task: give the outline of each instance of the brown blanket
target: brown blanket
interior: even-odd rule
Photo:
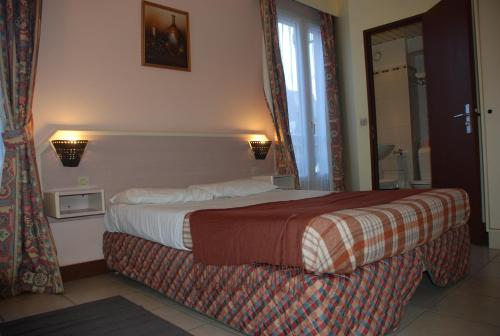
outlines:
[[[332,193],[324,196],[299,200],[266,203],[243,207],[228,209],[215,209],[195,211],[190,216],[191,235],[193,240],[193,252],[195,261],[212,265],[236,265],[258,263],[299,267],[303,267],[301,247],[303,233],[310,221],[315,217],[336,211],[384,204],[426,191],[427,190],[393,190],[389,191],[375,191]]]

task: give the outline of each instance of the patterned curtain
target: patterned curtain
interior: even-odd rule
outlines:
[[[0,190],[0,297],[14,296],[22,292],[53,293],[61,293],[63,289],[62,281],[57,261],[55,247],[47,219],[44,214],[32,132],[32,103],[41,20],[41,0],[0,0],[0,82],[2,90],[5,128],[2,135],[5,146],[5,157],[2,182]]]
[[[343,146],[342,139],[341,114],[339,106],[338,93],[337,66],[335,51],[336,43],[334,31],[334,17],[326,13],[320,12],[321,22],[321,31],[323,47],[326,85],[326,92],[330,135],[332,171],[333,191],[344,191]]]
[[[276,3],[276,0],[260,0],[260,7],[265,48],[266,63],[270,87],[271,101],[269,106],[277,137],[277,142],[275,145],[277,172],[278,174],[291,175],[295,177],[295,187],[299,190],[299,182],[298,173],[289,126],[285,79],[279,46]]]

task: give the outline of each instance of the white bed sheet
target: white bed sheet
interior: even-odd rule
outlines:
[[[245,206],[269,202],[292,200],[322,196],[331,192],[323,191],[289,190],[277,190],[249,196],[227,198],[198,202],[192,202],[172,204],[138,204],[134,205],[122,204],[114,204],[109,207],[105,217],[105,229],[110,232],[118,232],[125,233],[162,244],[169,247],[184,250],[190,250],[184,246],[183,239],[183,224],[185,216],[192,211],[204,209],[221,209]]]

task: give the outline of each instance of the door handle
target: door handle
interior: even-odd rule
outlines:
[[[457,118],[464,117],[465,130],[466,134],[471,134],[472,132],[472,120],[470,108],[470,104],[465,104],[464,109],[464,113],[453,115],[453,118]]]
[[[466,116],[466,117],[471,115],[470,112],[466,112],[466,113],[457,114],[452,116],[453,118],[457,118],[461,117]],[[475,111],[475,115],[480,116],[480,113],[476,111],[478,110],[476,108]],[[491,108],[490,110],[487,111],[490,115],[492,112]]]
[[[470,104],[465,104],[464,108],[465,108],[464,114],[465,118],[464,117],[465,124],[465,128],[466,134],[471,134],[472,132],[472,121],[470,109]]]

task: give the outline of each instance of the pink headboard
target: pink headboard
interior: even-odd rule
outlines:
[[[206,183],[260,175],[273,175],[274,159],[272,148],[265,160],[255,160],[247,141],[249,136],[239,135],[183,135],[103,134],[91,134],[84,136],[89,142],[79,167],[63,167],[55,152],[51,146],[46,146],[39,155],[43,191],[62,188],[73,188],[78,186],[78,177],[89,177],[90,186],[104,188],[107,198],[118,192],[131,187],[185,187],[191,184]]]

